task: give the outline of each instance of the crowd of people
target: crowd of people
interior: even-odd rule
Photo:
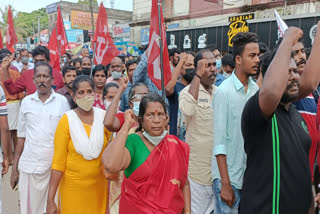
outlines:
[[[82,49],[80,56],[67,52],[61,59],[61,71],[51,68],[49,50],[43,46],[37,46],[30,54],[26,48],[13,53],[6,49],[0,49],[0,122],[2,151],[0,155],[2,174],[6,174],[12,165],[10,182],[12,189],[18,189],[20,214],[53,214],[57,213],[102,214],[149,214],[153,213],[180,214],[268,214],[272,213],[309,214],[316,212],[320,201],[319,187],[320,177],[319,135],[320,107],[319,99],[320,65],[317,59],[320,54],[320,32],[317,33],[311,50],[306,50],[302,40],[303,30],[291,26],[272,50],[260,41],[255,33],[238,33],[233,39],[233,52],[222,55],[216,47],[202,49],[195,53],[169,49],[171,80],[165,85],[164,95],[148,77],[148,64],[149,48],[139,58],[127,57],[114,57],[109,65],[93,65],[89,49]]]

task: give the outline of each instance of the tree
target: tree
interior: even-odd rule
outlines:
[[[26,42],[26,38],[32,36],[35,31],[35,34],[38,30],[38,26],[37,17],[40,17],[40,31],[48,28],[48,16],[46,12],[45,8],[44,8],[34,11],[31,13],[20,12],[16,13],[16,11],[11,6],[11,8],[13,15],[14,25],[16,33],[18,40],[18,42]],[[3,21],[0,21],[0,26],[2,35],[4,36],[6,35],[7,19],[9,6],[7,6],[3,9],[0,8],[0,17],[1,15]],[[34,20],[34,24],[33,26],[33,22]]]
[[[78,0],[78,4],[81,4],[90,5],[90,0]],[[98,7],[98,4],[97,0],[92,0],[92,6],[94,7]]]

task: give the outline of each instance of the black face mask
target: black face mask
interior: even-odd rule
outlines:
[[[91,72],[91,68],[82,68],[82,74],[84,75],[88,75],[89,76]]]
[[[192,83],[191,82],[193,79],[195,75],[195,69],[191,68],[187,69],[186,68],[186,72],[183,76],[183,77],[188,83]]]
[[[82,70],[76,70],[76,72],[77,76],[82,75]]]

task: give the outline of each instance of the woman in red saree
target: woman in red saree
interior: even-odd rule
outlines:
[[[122,184],[120,202],[120,214],[154,214],[158,213],[175,214],[191,214],[191,202],[189,182],[187,176],[188,172],[189,150],[189,146],[174,136],[168,135],[166,129],[168,122],[165,103],[160,96],[156,94],[152,94],[144,97],[141,101],[139,111],[139,120],[140,126],[135,134],[127,135],[134,122],[134,115],[132,110],[128,110],[125,114],[125,122],[115,138],[108,146],[103,155],[102,160],[107,171],[113,173],[123,170],[125,171],[125,177]]]

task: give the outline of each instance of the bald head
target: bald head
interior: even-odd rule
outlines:
[[[91,68],[91,61],[89,57],[83,57],[82,60],[82,68]]]
[[[122,72],[123,68],[123,63],[121,59],[122,58],[116,57],[111,61],[110,66],[111,72],[113,71]]]

